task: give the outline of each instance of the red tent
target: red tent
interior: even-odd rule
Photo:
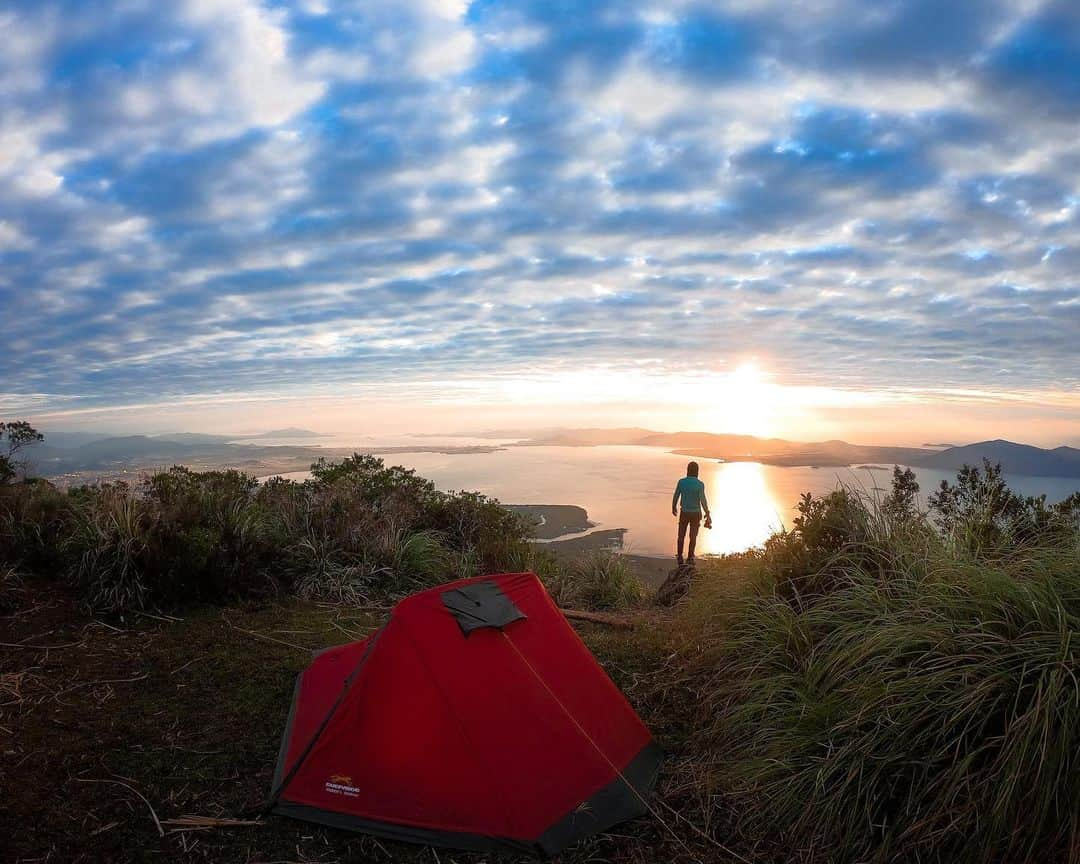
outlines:
[[[416,594],[399,603],[383,628],[364,641],[324,650],[298,678],[278,760],[271,798],[273,812],[330,825],[413,842],[483,851],[503,846],[552,856],[573,842],[645,812],[662,754],[645,726],[560,613],[535,575],[521,572],[458,581]]]

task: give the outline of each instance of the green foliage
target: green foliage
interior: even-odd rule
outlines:
[[[891,536],[912,531],[913,521],[901,509],[871,506],[873,502],[856,490],[844,487],[817,498],[805,493],[798,504],[792,530],[775,534],[766,541],[763,554],[764,572],[776,591],[790,600],[805,603],[830,590],[836,579],[835,562],[855,558],[865,566],[871,566]]]
[[[331,463],[321,458],[311,466],[311,474],[315,483],[325,486],[331,486],[340,481],[348,481],[358,499],[372,506],[391,506],[420,501],[435,492],[434,484],[424,478],[418,476],[414,470],[398,466],[386,467],[382,459],[369,454],[355,453],[338,463]]]
[[[959,473],[955,485],[943,480],[937,493],[931,495],[929,501],[934,520],[946,538],[960,550],[977,558],[1004,553],[1018,544],[1039,543],[1069,536],[1075,532],[1080,518],[1080,492],[1055,505],[1047,505],[1045,496],[1021,497],[1009,489],[1003,477],[1001,467],[984,460],[983,467],[964,466]]]
[[[551,579],[548,586],[553,597],[559,605],[570,608],[607,611],[626,610],[640,605],[644,595],[643,587],[631,570],[624,556],[614,552],[600,551],[575,560]]]
[[[893,520],[909,520],[917,518],[919,513],[918,506],[918,497],[920,490],[914,471],[910,468],[903,468],[894,465],[890,492],[882,502],[882,508]]]
[[[0,484],[6,483],[15,478],[22,464],[16,457],[17,452],[26,446],[45,440],[43,436],[26,421],[0,422],[0,448],[6,449],[6,453],[0,453]]]
[[[695,716],[687,719],[692,748],[709,767],[707,785],[724,805],[715,815],[734,818],[733,831],[747,838],[770,838],[777,856],[847,862],[908,860],[954,862],[1070,860],[1080,829],[1080,531],[1068,520],[1076,502],[1046,509],[1052,530],[1022,531],[1042,517],[1042,511],[1001,487],[998,472],[967,469],[946,499],[933,502],[930,517],[917,511],[911,480],[898,473],[899,490],[879,503],[846,492],[804,501],[796,527],[764,549],[724,562],[724,574],[738,573],[739,590],[724,589],[719,572],[680,611],[677,645]]]
[[[145,608],[151,592],[160,587],[150,566],[154,556],[154,515],[146,503],[135,498],[125,484],[108,484],[100,487],[80,489],[81,506],[77,507],[74,528],[62,541],[70,560],[69,575],[82,590],[89,605],[96,609],[115,611],[131,608]]]
[[[111,611],[213,601],[290,589],[304,596],[351,602],[391,599],[449,579],[506,569],[529,555],[525,523],[493,500],[473,493],[443,493],[411,470],[385,466],[380,458],[357,454],[339,463],[316,463],[311,480],[301,484],[276,478],[262,485],[239,471],[195,472],[179,466],[150,476],[133,488],[121,483],[79,487],[64,495],[47,484],[8,485],[0,495],[0,560],[49,576],[66,574],[94,609]]]

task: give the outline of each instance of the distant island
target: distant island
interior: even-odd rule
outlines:
[[[852,444],[844,441],[805,442],[741,435],[689,432],[666,433],[637,427],[553,430],[509,444],[444,445],[433,442],[410,445],[330,447],[307,443],[271,443],[273,439],[330,436],[295,428],[276,430],[245,438],[228,435],[177,432],[164,435],[126,435],[87,440],[62,434],[56,437],[67,446],[54,445],[47,432],[45,441],[25,451],[36,472],[66,486],[98,480],[124,479],[141,471],[181,464],[196,470],[237,468],[259,476],[304,471],[319,458],[339,459],[356,451],[386,456],[423,452],[455,455],[492,453],[511,447],[629,445],[663,448],[686,457],[731,462],[754,462],[785,467],[818,467],[859,466],[872,470],[885,470],[897,464],[952,472],[966,465],[978,465],[985,459],[1001,464],[1006,473],[1038,477],[1080,478],[1080,449],[1064,446],[1049,450],[999,439],[941,449]]]
[[[569,534],[584,532],[595,526],[588,518],[587,511],[582,507],[569,505],[517,504],[504,504],[505,508],[520,514],[533,529],[533,536],[542,540],[551,540]]]
[[[247,435],[236,436],[235,440],[267,439],[278,438],[321,438],[332,437],[326,434],[295,427],[285,428]]]
[[[1080,449],[1065,446],[1046,449],[999,439],[941,449],[853,444],[839,440],[820,442],[797,442],[778,438],[762,439],[754,436],[697,432],[664,433],[637,427],[608,429],[591,428],[561,430],[519,442],[517,446],[576,446],[627,445],[664,447],[679,455],[730,462],[754,462],[787,467],[838,467],[884,463],[951,471],[967,465],[979,465],[984,458],[1001,465],[1005,472],[1018,475],[1052,477],[1080,477]]]
[[[254,443],[255,439],[289,437],[280,433],[287,432],[298,438],[309,436],[329,437],[299,429],[279,430],[248,438],[200,433],[170,433],[166,435],[133,435],[113,436],[60,446],[52,444],[47,433],[45,442],[26,448],[26,458],[36,473],[52,480],[62,487],[98,481],[128,480],[147,470],[158,470],[174,465],[183,465],[195,470],[239,469],[256,476],[265,476],[304,471],[320,458],[339,459],[357,452],[385,455],[425,452],[447,454],[477,454],[494,452],[505,448],[495,445],[441,446],[437,445],[329,447],[311,445]],[[72,440],[61,435],[61,440]]]

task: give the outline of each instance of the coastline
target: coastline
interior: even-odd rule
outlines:
[[[553,541],[568,535],[586,532],[596,527],[595,523],[589,520],[587,512],[583,507],[573,505],[533,504],[502,504],[504,508],[520,515],[533,526],[535,540],[543,541]]]
[[[313,463],[319,459],[340,460],[357,454],[389,456],[412,453],[432,453],[446,455],[468,455],[494,453],[507,449],[501,446],[471,445],[438,447],[422,445],[354,448],[304,447],[292,445],[226,445],[233,450],[201,454],[179,454],[175,457],[117,459],[98,467],[61,471],[51,470],[49,465],[38,465],[41,475],[60,488],[103,482],[136,482],[143,476],[167,470],[173,466],[181,465],[195,471],[239,470],[263,480],[278,475],[309,471]]]
[[[503,504],[505,508],[531,519],[534,526],[534,542],[546,548],[562,561],[572,561],[603,551],[612,551],[621,554],[637,577],[648,586],[659,587],[673,567],[673,558],[626,553],[622,551],[623,538],[628,528],[599,528],[589,518],[585,508],[574,505],[528,504]]]
[[[553,552],[558,559],[565,562],[576,560],[588,555],[607,550],[620,554],[628,564],[632,572],[647,586],[655,588],[661,585],[674,568],[674,558],[643,555],[623,552],[619,546],[626,529],[602,529],[581,536],[547,542],[544,546]]]

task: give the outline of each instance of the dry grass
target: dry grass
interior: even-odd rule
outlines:
[[[748,554],[715,564],[676,615],[674,660],[662,687],[683,691],[681,705],[668,699],[672,711],[688,711],[686,745],[703,819],[711,812],[748,849],[768,858],[836,861],[1027,862],[1080,861],[1080,545],[1074,540],[1016,545],[987,559],[969,557],[970,545],[926,531],[891,530],[883,513],[856,514],[854,536],[841,530],[835,551],[814,561],[786,548]]]

